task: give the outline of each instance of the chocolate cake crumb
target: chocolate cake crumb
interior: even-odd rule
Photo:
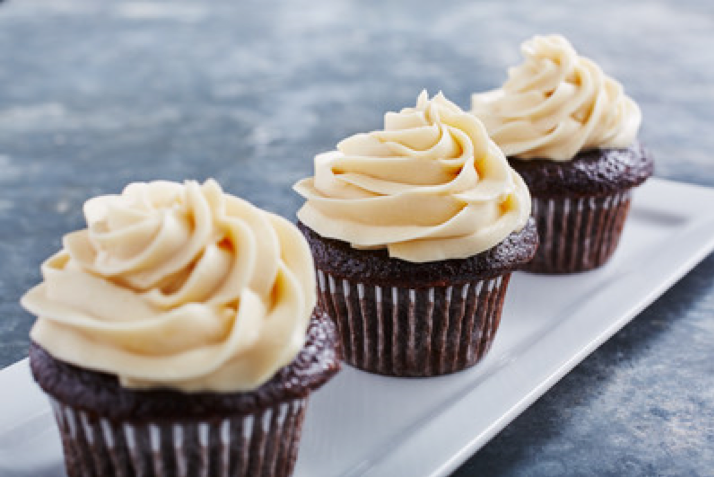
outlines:
[[[31,370],[36,381],[45,391],[56,399],[73,407],[112,419],[133,421],[171,419],[209,419],[214,417],[219,420],[226,415],[240,415],[253,413],[282,402],[304,397],[317,388],[338,372],[340,359],[335,326],[323,311],[316,310],[311,320],[306,338],[306,344],[292,362],[278,371],[276,375],[255,391],[240,393],[199,392],[189,393],[167,389],[137,390],[122,387],[115,375],[88,370],[57,360],[36,343],[32,343],[29,350]]]
[[[631,147],[616,149],[593,149],[581,152],[569,161],[556,161],[545,159],[522,160],[514,157],[508,157],[510,165],[523,177],[533,197],[548,198],[604,197],[639,185],[653,174],[654,162],[651,155],[639,142],[635,142]]]
[[[355,280],[365,284],[414,288],[453,285],[457,285],[477,280],[495,277],[519,268],[532,259],[538,246],[538,236],[534,220],[529,218],[528,224],[519,231],[513,233],[493,248],[468,258],[419,263],[410,262],[390,257],[386,249],[374,250],[356,250],[347,242],[322,237],[300,221],[298,226],[308,240],[317,267],[337,277]]]

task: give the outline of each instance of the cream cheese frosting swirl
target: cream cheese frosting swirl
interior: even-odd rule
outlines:
[[[431,99],[422,91],[415,107],[387,113],[383,130],[352,136],[338,143],[337,150],[315,156],[315,176],[298,182],[294,189],[307,200],[297,214],[301,221],[323,237],[342,240],[359,249],[386,248],[390,256],[412,262],[424,262],[466,258],[491,248],[525,225],[530,213],[530,196],[521,178],[508,164],[502,152],[488,137],[484,128],[476,118],[449,101],[440,93]]]
[[[307,244],[295,226],[236,197],[224,193],[216,182],[210,179],[203,184],[159,182],[129,184],[121,195],[102,196],[86,201],[84,211],[88,228],[65,235],[62,250],[41,265],[44,282],[29,291],[21,300],[24,307],[39,317],[31,332],[31,338],[58,360],[89,369],[117,375],[123,386],[135,388],[171,388],[186,391],[236,392],[254,390],[273,376],[278,369],[290,363],[304,345],[308,324],[316,301],[313,263]]]
[[[636,103],[624,94],[621,84],[605,75],[599,66],[589,59],[578,55],[569,42],[561,35],[536,36],[522,44],[521,51],[526,60],[523,64],[509,69],[508,78],[502,88],[472,95],[472,112],[483,122],[491,137],[507,155],[523,159],[544,158],[559,161],[571,160],[579,151],[595,148],[624,148],[634,143],[641,121],[641,112]]]

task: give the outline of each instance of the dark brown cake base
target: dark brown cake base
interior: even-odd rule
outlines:
[[[302,422],[307,401],[306,397],[282,403],[251,414],[230,416],[217,420],[184,420],[135,422],[129,421],[115,421],[65,405],[53,398],[51,402],[62,438],[67,473],[69,477],[142,476],[289,476],[296,462]]]
[[[36,381],[49,395],[62,438],[67,472],[70,477],[81,476],[286,476],[291,474],[296,459],[302,422],[309,393],[323,384],[339,370],[339,354],[336,348],[337,339],[334,325],[324,313],[318,311],[311,321],[305,346],[292,363],[279,371],[271,380],[255,391],[246,393],[185,393],[168,390],[139,391],[122,388],[114,376],[82,369],[56,360],[35,343],[30,348],[30,365]]]
[[[524,270],[536,273],[561,274],[586,271],[600,267],[610,259],[617,247],[631,203],[630,190],[605,197],[598,197],[571,199],[563,198],[547,199],[533,198],[533,215],[536,219],[541,239],[541,245],[533,260],[525,266]]]
[[[401,377],[427,377],[455,372],[476,364],[490,348],[499,325],[503,303],[511,272],[530,260],[537,247],[537,234],[532,219],[523,230],[513,234],[493,249],[466,259],[417,264],[389,258],[385,250],[360,251],[343,242],[323,238],[302,224],[298,224],[307,238],[315,257],[319,290],[318,303],[336,323],[345,362],[368,372]]]
[[[318,269],[318,278],[320,289],[320,302],[337,324],[342,344],[345,361],[354,367],[379,374],[407,377],[427,377],[455,372],[476,364],[490,348],[499,325],[503,302],[511,273],[492,278],[451,286],[439,286],[419,289],[369,285],[337,278]]]
[[[535,257],[523,269],[534,273],[557,274],[581,272],[598,268],[607,262],[616,250],[630,207],[632,189],[646,180],[653,173],[653,161],[645,149],[638,143],[626,149],[596,149],[580,153],[571,161],[558,162],[543,159],[527,160],[509,158],[510,165],[523,177],[531,192],[533,205],[532,214],[537,223],[540,245]]]

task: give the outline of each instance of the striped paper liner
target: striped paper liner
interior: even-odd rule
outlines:
[[[498,327],[510,273],[493,278],[458,285],[423,288],[408,288],[368,285],[336,277],[318,269],[319,304],[337,324],[344,360],[352,366],[374,373],[395,376],[426,377],[450,373],[472,366],[482,358],[490,348]]]
[[[68,477],[134,476],[169,477],[290,476],[296,460],[302,422],[307,398],[282,403],[255,414],[237,415],[211,420],[152,421],[146,422],[115,421],[77,409],[50,398],[52,406],[62,438]]]
[[[603,197],[589,197],[576,199],[562,198],[532,198],[532,215],[536,220],[540,241],[539,247],[533,260],[522,269],[538,273],[570,273],[590,270],[604,264],[613,254],[618,244],[629,209],[631,200],[631,191],[627,190],[621,193]]]

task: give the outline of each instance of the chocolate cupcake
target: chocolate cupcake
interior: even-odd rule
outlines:
[[[338,144],[336,151],[315,156],[315,177],[299,181],[294,187],[307,201],[297,214],[314,256],[319,285],[318,304],[336,322],[345,361],[359,369],[386,375],[423,377],[451,373],[476,364],[490,348],[499,325],[503,302],[511,272],[531,259],[538,244],[533,222],[529,224],[530,198],[525,185],[487,134],[478,120],[444,98],[441,93],[430,100],[423,91],[414,108],[406,108],[398,113],[386,113],[384,130],[352,136]]]
[[[509,78],[502,88],[472,95],[472,113],[482,120],[491,137],[503,150],[513,168],[521,174],[529,188],[533,199],[533,215],[537,222],[540,239],[539,251],[526,269],[537,273],[567,273],[585,271],[601,266],[611,257],[617,247],[630,206],[633,189],[645,181],[653,173],[653,159],[636,139],[642,116],[637,105],[623,93],[621,85],[606,75],[594,62],[578,55],[566,39],[558,35],[534,37],[522,45],[525,63],[509,70]]]
[[[290,475],[296,458],[301,426],[309,394],[323,384],[339,370],[335,327],[325,315],[315,309],[315,276],[308,246],[298,230],[288,222],[223,192],[213,180],[203,184],[162,182],[130,184],[121,195],[97,197],[84,204],[88,228],[64,236],[64,248],[42,265],[44,281],[25,295],[21,304],[39,317],[31,332],[30,363],[34,378],[50,398],[62,439],[68,476],[105,475]]]

